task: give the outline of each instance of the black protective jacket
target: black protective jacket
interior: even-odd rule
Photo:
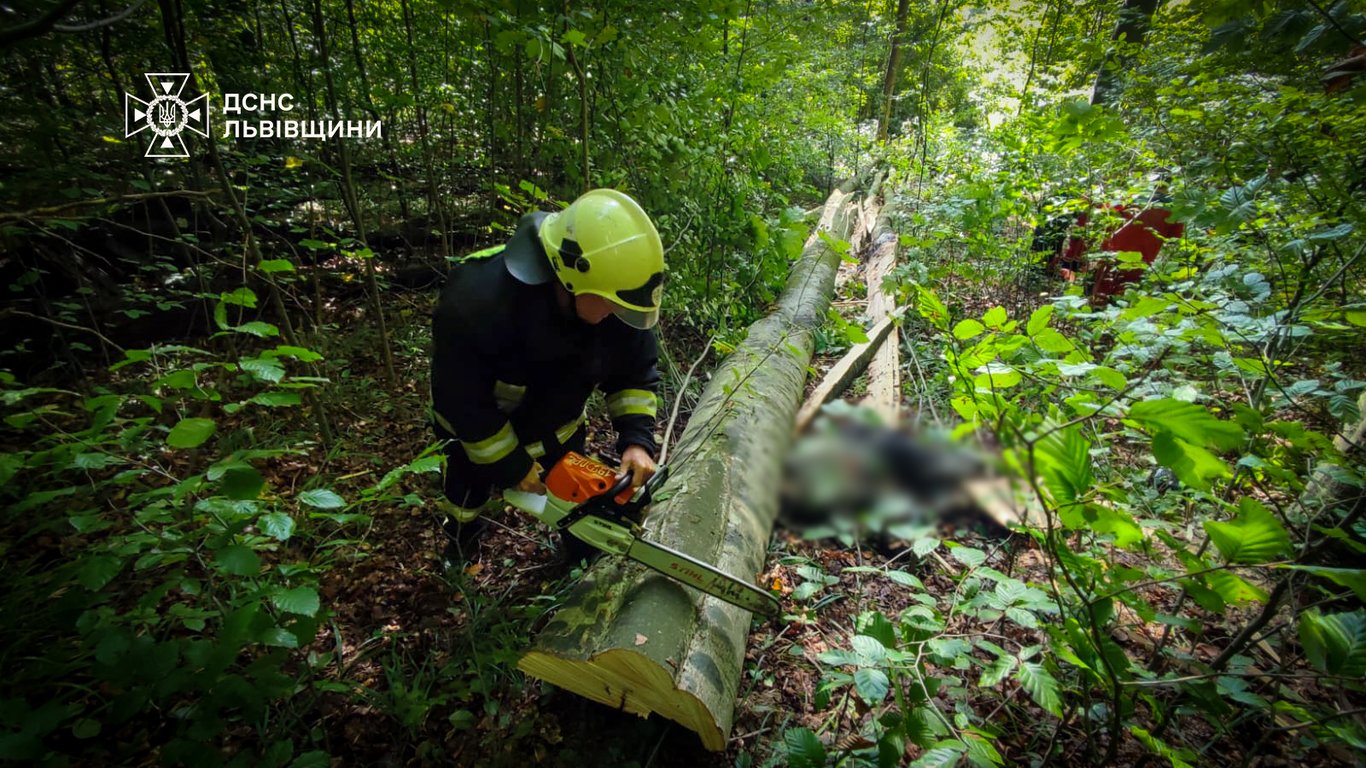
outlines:
[[[656,341],[652,332],[633,328],[611,315],[595,326],[581,321],[571,307],[561,307],[556,280],[538,286],[521,283],[506,270],[504,255],[508,248],[533,248],[546,258],[536,230],[545,214],[527,214],[503,250],[478,253],[454,265],[434,313],[431,388],[437,436],[456,441],[447,445],[448,454],[467,461],[448,462],[448,469],[469,473],[464,482],[501,489],[516,485],[542,455],[559,456],[558,449],[581,425],[586,404],[595,387],[602,389],[617,437],[618,452],[637,444],[656,456],[657,447],[653,438],[658,382]]]

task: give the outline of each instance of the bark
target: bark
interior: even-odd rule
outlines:
[[[368,236],[353,175],[349,144],[338,137],[335,145],[340,165],[339,189],[342,195],[344,205],[352,219],[357,231],[356,238],[363,249],[368,249]],[[389,336],[372,255],[364,259],[366,282],[380,339],[380,344],[387,382],[394,387],[397,383]],[[338,94],[331,68],[326,65],[330,59],[328,37],[320,0],[314,0],[312,7],[315,38],[318,44],[320,67],[324,72],[327,106],[330,113],[335,119],[342,114]]]
[[[902,50],[902,44],[906,29],[909,6],[909,0],[899,0],[898,5],[895,30],[891,40],[891,48],[883,84],[882,107],[877,130],[877,142],[885,143],[888,139],[893,99]]]
[[[645,521],[645,537],[682,550],[745,579],[761,572],[777,505],[776,488],[814,342],[813,334],[824,318],[840,257],[823,240],[809,242],[772,314],[751,327],[745,341],[715,371],[671,459],[672,475]],[[591,568],[518,665],[525,673],[595,701],[642,716],[656,712],[698,733],[706,749],[722,751],[730,731],[751,614],[619,558],[605,558]],[[842,190],[833,194],[827,209],[830,236],[846,239],[852,226],[847,203],[853,196]]]
[[[854,345],[828,372],[802,405],[795,420],[795,433],[803,432],[820,410],[821,406],[843,392],[868,365],[889,338],[895,331],[892,319],[885,316],[866,333],[870,341]]]
[[[898,329],[894,325],[889,331],[886,341],[879,346],[868,364],[868,385],[866,394],[861,404],[877,412],[887,426],[896,426],[900,416],[900,346]],[[883,290],[883,281],[895,267],[897,259],[898,237],[891,224],[887,205],[876,220],[870,245],[872,249],[866,260],[868,319],[875,324],[890,316],[894,309],[894,299]]]

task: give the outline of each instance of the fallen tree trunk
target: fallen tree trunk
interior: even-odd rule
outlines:
[[[868,385],[866,395],[861,404],[880,414],[884,424],[894,427],[899,422],[901,393],[899,342],[898,331],[894,326],[868,365]],[[870,245],[872,250],[866,261],[868,316],[870,322],[878,322],[890,316],[894,309],[894,298],[883,290],[883,281],[893,270],[897,262],[898,237],[891,225],[889,213],[892,206],[887,204],[877,219]]]
[[[777,484],[814,343],[813,334],[825,317],[839,257],[823,240],[814,237],[804,250],[773,313],[751,327],[745,341],[716,369],[673,454],[670,479],[659,491],[644,526],[646,537],[705,560],[732,574],[751,580],[761,571],[777,506]],[[592,566],[519,663],[523,672],[590,699],[642,716],[656,712],[698,733],[706,749],[721,751],[730,732],[751,614],[620,558],[605,558]],[[852,225],[847,203],[853,199],[848,185],[832,194],[821,222],[833,239],[847,239]]]
[[[890,333],[895,334],[892,317],[885,317],[867,332],[868,341],[854,345],[828,372],[802,405],[795,420],[794,433],[802,433],[820,411],[821,406],[844,391],[867,366]]]

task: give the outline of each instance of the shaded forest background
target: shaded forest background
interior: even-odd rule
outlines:
[[[1359,764],[1366,642],[1361,433],[1366,91],[1360,72],[1366,12],[1354,2],[1151,1],[574,3],[289,0],[281,3],[65,0],[0,9],[0,275],[3,543],[0,759],[46,764],[735,764]],[[514,660],[577,575],[553,573],[546,535],[524,521],[504,520],[477,568],[441,574],[430,510],[439,464],[425,421],[429,307],[452,260],[505,239],[520,213],[565,203],[590,186],[620,187],[651,212],[667,247],[662,399],[687,415],[705,376],[685,375],[701,354],[726,355],[776,296],[815,222],[810,214],[843,179],[878,176],[902,254],[889,286],[903,305],[904,401],[915,423],[1000,453],[1006,469],[1034,481],[1048,525],[994,538],[968,526],[897,531],[908,546],[879,555],[851,532],[776,535],[770,561],[795,621],[754,631],[729,752],[713,757],[667,723],[629,721],[522,678]],[[1095,204],[1150,205],[1159,195],[1188,231],[1129,293],[1105,307],[1047,270],[1034,227]],[[125,92],[147,98],[144,72],[187,72],[214,109],[210,139],[188,135],[189,160],[146,159],[146,134],[124,137]],[[381,120],[384,135],[368,139],[225,138],[222,95],[292,93],[294,110],[243,118]],[[857,285],[838,301],[817,343],[827,362],[863,337]],[[1113,220],[1082,233],[1094,244]]]

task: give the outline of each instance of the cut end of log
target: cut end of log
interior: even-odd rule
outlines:
[[[527,652],[518,663],[518,668],[529,675],[576,694],[614,708],[643,717],[657,713],[699,734],[705,749],[721,752],[725,747],[725,736],[705,705],[695,696],[676,687],[674,676],[645,655],[625,649],[610,649],[587,660],[569,659],[539,650]]]

